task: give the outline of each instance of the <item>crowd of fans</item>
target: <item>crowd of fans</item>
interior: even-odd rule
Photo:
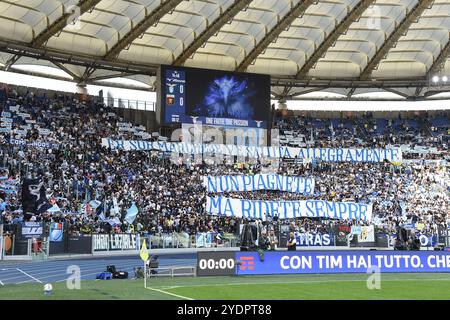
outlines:
[[[205,164],[174,164],[167,155],[160,152],[131,152],[106,149],[101,143],[101,138],[105,137],[141,139],[142,130],[132,126],[124,130],[123,120],[110,108],[97,101],[80,102],[72,96],[62,95],[54,98],[36,97],[31,91],[23,96],[11,89],[0,101],[0,112],[10,112],[10,106],[20,106],[18,113],[30,114],[14,120],[10,132],[0,132],[0,212],[5,232],[13,232],[15,224],[23,220],[20,185],[25,177],[44,177],[47,197],[55,208],[31,220],[50,222],[64,222],[70,233],[101,233],[138,232],[150,234],[181,232],[191,235],[201,232],[239,233],[241,219],[215,216],[205,213],[206,191],[201,183],[204,175],[251,174],[262,172],[267,169],[261,163],[209,165]],[[242,193],[226,193],[225,196],[240,198],[276,200],[315,199],[372,203],[374,216],[373,224],[380,230],[394,234],[398,225],[412,221],[420,225],[423,233],[433,233],[440,227],[448,227],[450,181],[447,161],[408,161],[396,166],[390,163],[330,163],[320,162],[306,163],[284,159],[276,170],[283,175],[314,176],[316,188],[313,196],[275,191],[262,191]],[[389,145],[403,145],[432,147],[440,160],[448,158],[449,121],[447,112],[439,126],[432,126],[433,119],[420,120],[414,119],[378,120],[373,118],[321,120],[298,117],[280,118],[276,123],[282,134],[290,136],[286,143],[299,138],[315,147],[335,146],[346,147],[360,146],[371,147],[385,147]],[[294,232],[326,232],[336,225],[363,225],[361,221],[340,221],[325,219],[300,218],[286,221]],[[52,142],[56,147],[42,148],[11,143],[11,138],[16,140]],[[128,209],[133,203],[140,211],[131,225],[124,219]],[[269,221],[271,226],[279,221]],[[421,158],[432,159],[433,155]]]

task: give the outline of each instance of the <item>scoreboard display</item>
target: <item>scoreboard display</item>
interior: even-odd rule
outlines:
[[[163,124],[185,123],[192,124],[199,122],[205,125],[240,127],[250,127],[267,129],[270,117],[270,76],[257,74],[228,72],[222,71],[192,68],[168,66],[162,65],[160,71],[161,115]]]

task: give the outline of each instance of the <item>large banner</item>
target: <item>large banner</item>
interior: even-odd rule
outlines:
[[[318,159],[329,162],[382,162],[386,160],[393,162],[402,162],[402,153],[400,148],[382,149],[373,149],[365,148],[361,149],[351,148],[297,148],[276,146],[270,147],[262,147],[234,145],[214,144],[208,144],[177,142],[176,143],[159,141],[157,142],[132,140],[116,140],[109,138],[102,138],[102,145],[111,149],[115,149],[129,151],[143,151],[158,150],[164,152],[169,152],[187,154],[219,154],[231,156],[238,156],[254,158],[269,158],[312,159]]]
[[[253,175],[227,176],[205,176],[203,183],[208,192],[216,193],[229,192],[233,192],[263,190],[276,190],[294,193],[299,193],[311,195],[314,191],[315,182],[313,178],[306,178],[294,176],[283,176],[276,174],[257,174]]]
[[[318,200],[286,201],[274,201],[254,200],[238,199],[222,197],[207,197],[206,212],[215,215],[234,216],[232,217],[266,220],[268,216],[272,218],[275,214],[281,219],[285,219],[302,217],[319,218],[326,218],[344,220],[349,220],[353,219],[358,220],[368,221],[372,220],[372,205],[370,204],[347,202],[337,202]]]
[[[140,250],[140,241],[139,234],[93,234],[92,237],[93,252],[100,251],[105,251],[128,250]]]
[[[450,272],[450,252],[442,251],[405,251],[401,252],[395,251],[319,251],[283,252],[265,252],[263,262],[257,252],[236,252],[236,260],[243,263],[236,268],[237,275],[279,274],[298,274],[321,273],[367,273],[369,268],[378,267],[381,272],[411,272],[415,273],[422,272]]]
[[[24,179],[22,186],[22,205],[24,213],[42,214],[43,213],[52,207],[47,198],[43,178],[38,178],[34,179]]]

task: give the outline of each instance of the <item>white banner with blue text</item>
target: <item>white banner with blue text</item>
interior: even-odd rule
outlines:
[[[372,204],[348,202],[336,202],[320,200],[282,201],[251,200],[222,197],[207,197],[206,208],[206,212],[213,215],[219,215],[242,218],[267,220],[267,217],[272,217],[276,215],[281,219],[298,218],[302,217],[335,219],[344,220],[357,220],[368,221],[372,220]]]
[[[301,193],[307,195],[313,195],[315,184],[314,178],[307,178],[295,176],[284,176],[276,174],[254,174],[256,175],[214,176],[204,176],[203,184],[207,191],[212,193],[235,192],[243,192],[259,190],[275,190],[293,193]]]
[[[317,159],[330,162],[382,162],[385,160],[392,162],[402,162],[402,153],[400,148],[377,149],[363,148],[298,148],[277,146],[263,147],[216,144],[207,144],[180,142],[174,142],[127,140],[116,140],[109,138],[102,138],[102,145],[113,150],[136,151],[145,151],[156,150],[166,152],[181,154],[218,154],[230,156],[238,156],[254,158],[268,158],[311,159]]]

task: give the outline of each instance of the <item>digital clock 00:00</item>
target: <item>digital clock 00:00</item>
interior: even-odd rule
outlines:
[[[212,259],[203,259],[199,260],[198,265],[200,269],[232,269],[234,270],[235,265],[235,261],[233,258],[227,259],[222,258],[218,260]]]
[[[227,251],[220,252],[218,251],[214,252],[197,252],[197,276],[212,276],[231,275],[235,275],[236,271],[236,267],[235,252]]]

